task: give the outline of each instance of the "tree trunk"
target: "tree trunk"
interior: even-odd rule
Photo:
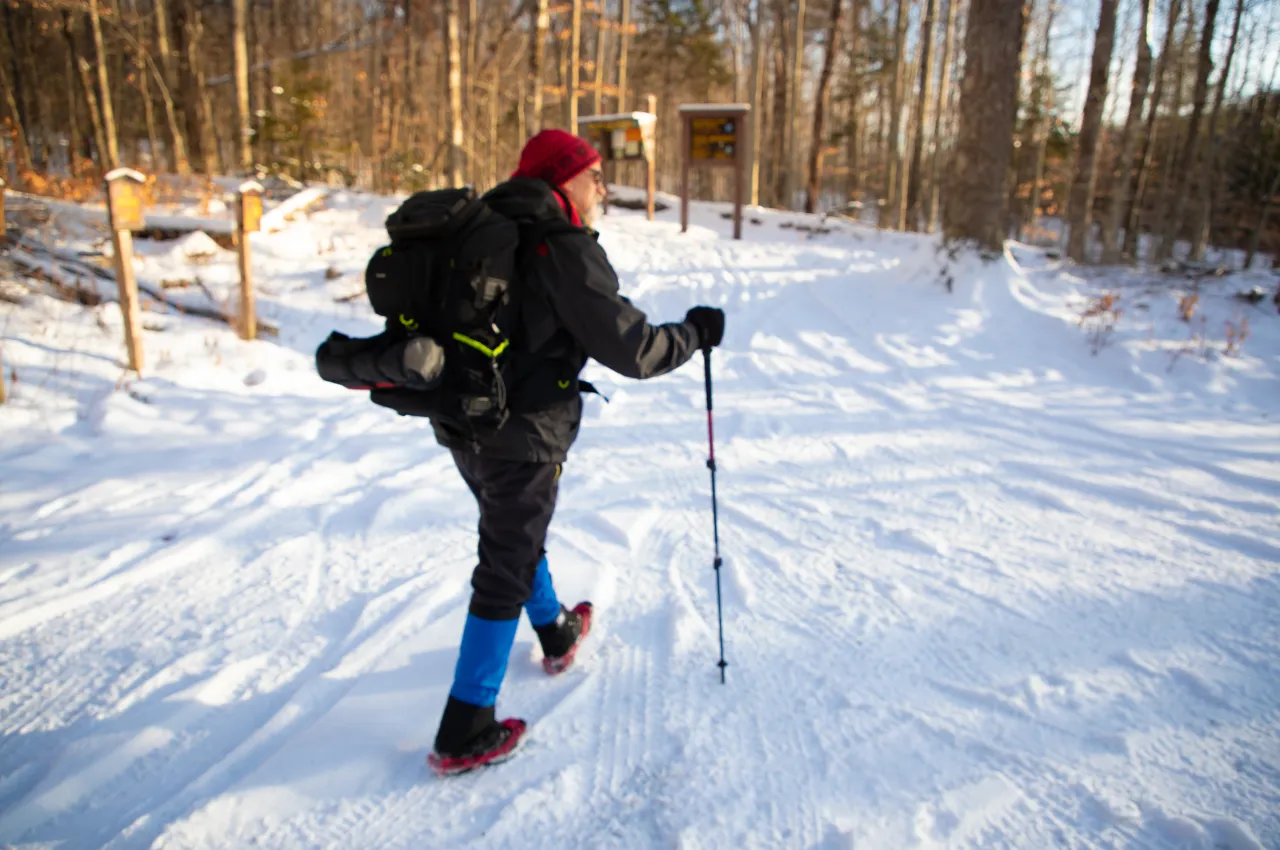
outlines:
[[[535,0],[530,6],[530,12],[532,16],[530,56],[529,76],[530,86],[527,120],[529,136],[537,134],[542,128],[543,98],[543,69],[547,34],[549,27],[549,9],[548,0]],[[625,64],[625,44],[623,61]],[[621,72],[625,77],[625,69]]]
[[[1120,232],[1123,214],[1127,207],[1136,143],[1151,77],[1152,57],[1149,34],[1153,0],[1140,0],[1142,16],[1137,48],[1138,54],[1134,72],[1127,116],[1118,145],[1119,153],[1113,192],[1107,220],[1101,228],[1103,248],[1102,261],[1107,264],[1114,264],[1120,261]]]
[[[165,107],[170,137],[173,168],[180,174],[189,174],[188,147],[185,136],[176,119],[173,95],[178,89],[179,79],[170,39],[171,34],[168,7],[170,0],[154,0],[157,51],[159,55],[163,78],[163,85],[161,91],[162,102]]]
[[[887,180],[883,197],[888,201],[884,209],[890,220],[896,222],[898,189],[903,162],[900,137],[901,133],[901,115],[904,96],[905,59],[907,29],[912,0],[898,0],[892,85],[889,97],[888,156]]]
[[[428,3],[418,0],[416,9],[412,0],[404,0],[404,53],[405,59],[402,77],[403,99],[404,107],[401,113],[402,134],[405,148],[414,153],[423,141],[422,134],[425,105],[424,94],[427,87],[423,85],[423,71],[427,66],[424,53],[426,37],[430,30],[431,11]]]
[[[105,174],[109,169],[106,160],[107,144],[92,73],[92,65],[83,57],[79,57],[77,61],[82,85],[86,95],[86,101],[94,131],[95,145],[98,155],[99,171]]]
[[[32,170],[32,162],[23,124],[13,85],[9,78],[9,73],[4,66],[4,62],[0,61],[0,90],[3,94],[4,102],[12,123],[13,142],[16,168],[20,179],[27,172]],[[4,146],[0,144],[0,151]],[[0,222],[0,228],[4,223]]]
[[[107,57],[102,34],[98,0],[89,0],[88,8],[93,40],[99,99],[99,104],[106,147],[106,161],[103,169],[108,171],[119,167],[118,139],[111,96],[107,65]]]
[[[852,4],[850,18],[850,56],[848,86],[849,112],[847,119],[847,150],[846,155],[849,178],[847,182],[847,200],[854,200],[861,187],[860,173],[861,167],[862,120],[862,91],[860,75],[861,71],[858,60],[861,41],[861,0],[851,0]]]
[[[498,129],[499,73],[500,63],[496,60],[491,63],[490,85],[487,101],[488,111],[487,178],[487,187],[491,188],[498,184],[498,159],[497,154],[499,134]]]
[[[814,119],[809,161],[808,189],[805,207],[806,212],[812,214],[816,211],[820,193],[823,149],[825,145],[824,131],[825,107],[829,92],[831,76],[839,43],[839,27],[843,0],[832,0],[826,37],[827,41],[823,65],[820,73],[819,84],[815,99]]]
[[[578,90],[580,78],[581,31],[583,0],[571,0],[572,4],[569,55],[569,77],[566,95],[568,107],[566,118],[568,132],[575,135],[578,131]]]
[[[15,163],[20,179],[25,172],[32,170],[32,157],[26,133],[28,129],[24,122],[24,112],[19,102],[20,87],[20,79],[16,74],[16,46],[9,41],[6,50],[13,63],[7,68],[3,67],[6,63],[0,59],[0,89],[3,93],[4,103],[12,122],[12,126]],[[11,39],[12,30],[9,24],[7,8],[0,10],[6,18],[5,32],[0,35],[7,40]],[[4,145],[0,142],[0,152]],[[0,222],[1,229],[4,222]]]
[[[1241,19],[1244,9],[1244,0],[1237,0],[1232,29],[1227,51],[1207,129],[1208,150],[1205,166],[1203,170],[1201,191],[1193,223],[1190,259],[1197,262],[1204,260],[1205,246],[1209,239],[1209,231],[1214,195],[1218,183],[1220,166],[1217,126],[1237,45]]]
[[[450,185],[456,187],[464,185],[462,155],[463,130],[462,117],[461,78],[461,49],[459,27],[459,0],[445,0],[446,28],[445,26],[448,87],[448,104],[447,119],[449,135],[448,148],[448,172]]]
[[[1107,97],[1108,77],[1114,43],[1117,0],[1101,0],[1099,25],[1096,31],[1089,88],[1082,121],[1075,172],[1070,197],[1069,236],[1067,246],[1067,257],[1078,263],[1086,262],[1087,243],[1091,225],[1097,174],[1097,151],[1103,113]]]
[[[79,177],[79,170],[77,164],[79,159],[87,159],[86,154],[87,144],[81,130],[80,100],[77,94],[79,90],[76,65],[73,56],[68,51],[65,63],[65,80],[67,103],[67,115],[69,127],[69,145],[68,166],[71,177]]]
[[[1047,12],[1044,34],[1037,66],[1036,84],[1043,97],[1036,105],[1040,115],[1034,136],[1035,152],[1031,184],[1026,206],[1022,214],[1018,230],[1018,239],[1024,238],[1026,228],[1034,224],[1039,207],[1041,197],[1054,99],[1054,92],[1050,70],[1051,52],[1051,34],[1057,8],[1056,4],[1050,3]]]
[[[771,124],[773,131],[769,170],[771,179],[768,184],[771,192],[769,206],[783,207],[786,188],[786,176],[785,153],[788,86],[788,74],[786,46],[786,22],[785,0],[779,0],[775,25],[777,37],[774,52],[774,99]]]
[[[596,54],[593,78],[593,115],[599,115],[604,114],[604,90],[606,65],[607,29],[606,7],[604,1],[600,0],[600,4],[597,19],[595,52]]]
[[[617,102],[617,111],[624,114],[627,110],[628,94],[628,57],[631,33],[631,0],[622,0],[621,9],[621,21],[617,85],[618,89]]]
[[[185,117],[186,135],[191,155],[201,162],[203,174],[210,177],[217,173],[217,156],[211,136],[212,130],[205,118],[204,78],[200,63],[202,46],[203,24],[200,10],[192,0],[181,0],[178,10],[179,16],[177,23],[182,42],[181,87],[181,100]]]
[[[1192,178],[1198,170],[1200,127],[1208,94],[1208,81],[1213,67],[1212,56],[1212,42],[1220,1],[1216,0],[1207,0],[1205,20],[1200,44],[1192,109],[1183,148],[1174,173],[1175,180],[1172,205],[1164,219],[1165,226],[1161,230],[1156,257],[1157,261],[1163,261],[1172,255],[1175,242],[1181,231],[1192,186]]]
[[[167,6],[171,0],[154,0],[153,4],[156,21],[156,37],[157,49],[166,84],[171,91],[175,90],[178,76],[173,52],[171,48],[170,35],[170,26]]]
[[[786,209],[792,209],[793,181],[796,159],[794,152],[799,146],[799,118],[803,92],[804,57],[806,9],[806,0],[797,0],[798,8],[795,20],[794,40],[791,56],[792,64],[787,101],[783,155],[783,159],[779,164],[783,176],[781,192],[781,206]]]
[[[1013,147],[1013,132],[1017,109],[1018,77],[1027,10],[1023,0],[973,0],[969,10],[965,44],[966,60],[960,98],[960,115],[952,177],[944,209],[945,235],[950,240],[971,240],[992,254],[1002,252],[1005,232],[1005,183]]]
[[[1260,245],[1261,236],[1266,230],[1273,200],[1280,190],[1280,170],[1277,171],[1269,191],[1266,196],[1256,225],[1252,230],[1242,270],[1248,271],[1252,266]],[[1280,289],[1277,289],[1277,299],[1280,299]],[[1280,301],[1276,301],[1279,306]]]
[[[11,50],[12,63],[10,70],[17,109],[15,113],[17,123],[23,127],[25,144],[30,158],[37,167],[48,167],[48,141],[51,136],[47,121],[51,110],[43,102],[43,87],[39,85],[40,74],[36,66],[33,45],[36,41],[37,28],[33,23],[35,9],[29,3],[1,11]],[[22,27],[21,33],[15,29],[15,24]]]
[[[1159,59],[1157,60],[1151,101],[1138,166],[1130,185],[1129,198],[1124,215],[1124,228],[1125,232],[1121,254],[1136,261],[1141,220],[1141,206],[1157,138],[1157,121],[1159,108],[1163,98],[1169,63],[1172,58],[1177,21],[1181,13],[1181,0],[1172,0],[1167,27]]]
[[[106,143],[102,133],[102,127],[91,77],[91,68],[81,55],[74,33],[74,21],[70,12],[64,9],[62,13],[62,31],[71,62],[74,66],[80,90],[89,114],[94,149],[97,155],[99,170],[104,173]]]
[[[1157,261],[1160,251],[1159,242],[1167,224],[1168,212],[1173,202],[1174,190],[1177,180],[1174,170],[1177,166],[1178,155],[1183,145],[1180,122],[1171,120],[1172,132],[1167,142],[1167,154],[1161,161],[1161,177],[1158,193],[1153,208],[1155,213],[1151,229],[1151,242],[1148,261]],[[1176,117],[1181,115],[1185,90],[1184,79],[1196,30],[1194,5],[1188,4],[1188,21],[1184,37],[1179,47],[1177,60],[1174,66],[1173,97],[1168,115]]]
[[[130,12],[137,30],[137,43],[134,47],[134,67],[144,111],[144,119],[148,137],[149,151],[152,169],[158,171],[163,168],[164,162],[159,155],[159,142],[152,98],[150,93],[148,59],[145,46],[148,42],[146,21],[137,12],[137,0],[130,0]]]
[[[751,125],[749,157],[750,179],[749,204],[753,206],[759,206],[761,149],[760,138],[763,127],[763,94],[765,79],[765,70],[763,44],[763,23],[760,13],[759,3],[756,3],[753,17],[749,21],[751,45],[750,56],[749,100],[752,112],[750,117]],[[625,9],[628,0],[623,0]]]
[[[919,95],[916,111],[913,153],[910,166],[906,202],[906,222],[908,230],[919,231],[924,219],[922,204],[922,180],[924,149],[924,123],[930,101],[930,87],[934,71],[932,50],[933,46],[936,10],[936,0],[926,0],[926,11],[922,26]],[[935,131],[935,145],[938,138]]]

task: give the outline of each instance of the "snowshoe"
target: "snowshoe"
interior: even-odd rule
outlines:
[[[571,667],[577,652],[590,631],[594,606],[589,602],[581,602],[570,611],[562,607],[560,615],[550,624],[535,628],[544,653],[542,663],[544,671],[549,675],[558,675]]]
[[[435,749],[427,758],[427,763],[438,776],[445,777],[465,773],[478,768],[500,763],[513,757],[523,740],[528,725],[523,720],[512,718],[499,722],[494,719],[494,706],[475,706],[450,696],[436,740]]]

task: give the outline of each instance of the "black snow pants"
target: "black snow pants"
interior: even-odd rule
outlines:
[[[479,525],[478,564],[472,578],[473,594],[469,609],[471,614],[487,620],[507,620],[519,618],[523,606],[530,597],[537,566],[545,552],[545,540],[556,502],[560,472],[560,464],[505,460],[481,456],[467,451],[453,450],[453,457],[457,468],[478,502],[480,514]]]

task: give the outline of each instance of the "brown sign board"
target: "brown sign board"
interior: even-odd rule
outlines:
[[[649,113],[632,113],[585,117],[578,120],[583,133],[593,144],[606,162],[644,161],[652,158],[654,131],[656,117]]]
[[[113,171],[106,175],[109,212],[112,229],[119,231],[128,231],[143,230],[145,226],[145,215],[143,209],[143,200],[139,190],[145,181],[143,175],[130,169],[121,168]]]
[[[749,104],[688,104],[679,107],[683,123],[682,199],[681,214],[682,232],[688,229],[689,189],[689,172],[691,168],[730,167],[734,169],[734,239],[741,239],[743,197],[747,178],[745,173],[750,142]]]
[[[739,146],[738,126],[740,122],[737,117],[695,117],[690,119],[690,153],[692,161],[699,164],[718,163],[732,164],[735,160]]]

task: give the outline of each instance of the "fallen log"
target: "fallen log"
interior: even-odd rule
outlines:
[[[115,275],[109,270],[86,262],[74,252],[41,243],[24,235],[8,255],[13,262],[32,276],[50,284],[62,299],[90,306],[119,300],[115,288]],[[181,314],[216,320],[235,329],[235,319],[216,307],[206,307],[178,302],[161,289],[139,283],[139,291],[156,302],[161,303]],[[259,332],[278,338],[279,328],[259,320]],[[88,292],[81,284],[82,276],[88,276],[95,281],[95,288]],[[97,283],[111,282],[111,286],[103,286]],[[68,277],[74,278],[75,283],[69,282]]]

